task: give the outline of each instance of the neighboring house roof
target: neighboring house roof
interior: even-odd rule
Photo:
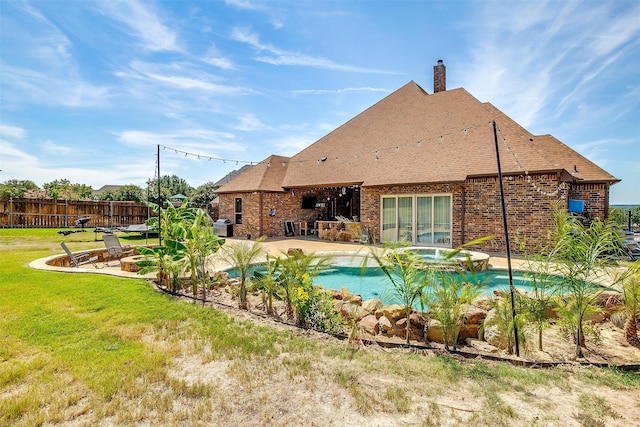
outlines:
[[[491,121],[495,120],[499,131],[498,138],[503,174],[541,173],[562,173],[566,178],[575,169],[579,172],[573,174],[574,179],[590,182],[618,182],[616,178],[550,135],[533,135],[488,102],[483,104],[462,88],[439,92],[431,95],[411,81],[291,158],[279,187],[272,178],[268,183],[269,188],[283,188],[357,185],[368,186],[448,182],[462,182],[469,177],[497,175],[495,145]],[[243,175],[230,184],[238,192],[247,185],[254,191],[268,189],[257,185],[258,181]]]
[[[110,191],[114,192],[118,190],[124,186],[122,185],[105,185],[100,188],[92,192],[96,195],[99,195],[105,192]]]
[[[272,155],[263,161],[253,166],[227,184],[220,187],[216,193],[250,192],[255,191],[262,191],[283,192],[282,182],[287,171],[290,158],[282,156]]]
[[[231,181],[236,177],[242,174],[252,167],[252,165],[245,165],[240,168],[241,169],[234,170],[229,173],[219,180],[213,185],[214,189],[217,189],[223,185],[226,184]]]

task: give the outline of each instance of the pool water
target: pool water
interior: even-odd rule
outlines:
[[[362,295],[363,300],[378,298],[385,303],[393,303],[393,297],[390,291],[391,287],[390,281],[379,268],[369,267],[364,271],[358,267],[335,266],[323,272],[314,279],[314,283],[328,289],[340,290],[345,287],[350,293]],[[482,284],[482,294],[489,296],[493,295],[493,290],[509,290],[509,278],[508,271],[488,270],[481,272],[475,273],[475,277],[468,275],[467,280]],[[527,291],[532,289],[532,279],[519,272],[512,272],[514,287]],[[449,273],[458,277],[456,273]]]
[[[314,284],[319,285],[326,289],[340,290],[344,287],[350,294],[360,294],[364,300],[379,298],[385,304],[395,303],[391,288],[391,282],[378,266],[369,259],[368,268],[362,269],[362,258],[344,258],[334,258],[334,265],[313,278]],[[494,290],[509,291],[509,276],[507,271],[497,270],[488,270],[479,272],[473,276],[469,273],[465,278],[455,273],[442,273],[451,274],[458,279],[464,279],[482,285],[481,294],[492,297]],[[532,279],[522,272],[513,272],[512,276],[515,287],[521,290],[528,291],[532,290]],[[256,266],[257,271],[266,272],[263,266]],[[234,276],[233,271],[228,272]]]

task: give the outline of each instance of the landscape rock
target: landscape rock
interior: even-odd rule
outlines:
[[[351,301],[346,301],[348,302],[341,301],[341,308],[340,312],[343,318],[350,318],[358,321],[371,313],[367,311],[360,305]]]
[[[376,312],[375,318],[376,317],[377,318],[379,326],[379,330],[381,334],[389,334],[391,333],[393,329],[393,325],[391,321],[388,317],[384,316],[378,317]]]
[[[488,311],[473,305],[467,304],[462,304],[462,310],[464,313],[465,324],[472,324],[477,325],[481,323],[486,317]]]
[[[428,326],[427,333],[427,340],[440,343],[444,343],[442,325],[439,321],[435,319],[431,319]]]
[[[398,304],[393,304],[391,305],[385,305],[376,311],[376,315],[379,319],[382,316],[384,316],[395,321],[396,320],[402,317],[404,317],[405,313],[404,311],[404,307]]]
[[[376,336],[380,330],[379,326],[379,322],[375,315],[369,314],[361,319],[359,322],[359,326],[360,330],[368,334]]]
[[[494,310],[489,311],[485,320],[484,334],[483,335],[485,341],[494,346],[503,349],[507,349],[508,345],[508,341],[506,337],[500,332],[497,325],[491,324],[496,315]]]
[[[368,312],[372,314],[373,314],[379,309],[383,306],[383,304],[381,300],[377,298],[373,298],[375,299],[366,300],[362,302],[362,308]]]
[[[476,298],[472,301],[472,305],[479,308],[484,310],[487,311],[491,310],[492,306],[492,299],[486,296],[481,296]]]

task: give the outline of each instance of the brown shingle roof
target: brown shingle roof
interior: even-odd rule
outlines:
[[[263,180],[260,189],[275,188],[289,188],[311,186],[332,186],[356,184],[367,186],[443,182],[463,182],[467,177],[497,174],[494,137],[490,121],[495,120],[499,129],[498,136],[503,173],[510,174],[528,172],[557,172],[578,170],[574,177],[587,181],[604,182],[617,182],[616,178],[550,135],[536,136],[530,133],[489,103],[481,103],[462,88],[440,92],[430,95],[415,83],[411,81],[291,158],[285,175],[271,175],[269,180]],[[257,190],[257,180],[241,176],[242,181],[232,181],[233,187],[239,190],[245,185]],[[275,176],[283,176],[279,187]]]
[[[271,155],[266,159],[248,169],[228,183],[223,185],[217,189],[217,193],[230,193],[241,192],[264,191],[283,192],[282,183],[289,164],[289,158],[283,156]]]
[[[245,165],[240,168],[241,169],[234,170],[232,171],[216,182],[215,182],[213,186],[215,190],[216,189],[227,183],[231,181],[248,170],[248,169],[252,167],[252,165]]]

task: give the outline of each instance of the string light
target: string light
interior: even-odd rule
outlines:
[[[540,194],[551,197],[558,195],[561,191],[565,189],[566,187],[564,182],[560,183],[553,191],[546,191],[539,187],[529,174],[528,170],[524,169],[518,160],[518,156],[510,147],[507,140],[502,133],[498,127],[496,132],[502,136],[502,141],[506,148],[506,152],[510,153],[514,160],[514,164],[520,168],[524,170],[524,174],[526,178],[528,183]]]
[[[161,145],[163,150],[169,150],[173,151],[177,154],[184,154],[185,157],[193,157],[199,159],[205,159],[209,161],[215,160],[225,163],[230,163],[252,165],[262,164],[264,162],[259,162],[236,159],[229,159],[189,152]],[[348,155],[355,159],[365,158],[372,154],[375,160],[379,160],[386,153],[400,153],[401,145],[394,144],[393,146],[381,147],[375,150],[351,153]],[[415,142],[417,147],[422,147],[430,141],[438,141],[443,142],[446,137],[462,134],[466,136],[470,130],[481,127],[486,125],[486,121],[463,129],[441,134],[433,138],[421,138]],[[319,159],[302,160],[296,159],[297,164],[301,167],[312,162],[319,164],[326,163],[327,157],[323,156]],[[333,158],[336,162],[340,161],[340,156],[334,156]],[[289,162],[285,160],[282,163],[284,168]]]
[[[214,160],[221,161],[226,164],[228,160],[231,163],[235,162],[236,165],[240,164],[240,163],[252,165],[257,162],[235,159],[228,159],[211,156],[202,155],[202,154],[193,153],[161,145],[160,147],[164,150],[171,150],[178,154],[184,154],[185,157],[194,157],[198,159],[206,159],[209,161]]]

